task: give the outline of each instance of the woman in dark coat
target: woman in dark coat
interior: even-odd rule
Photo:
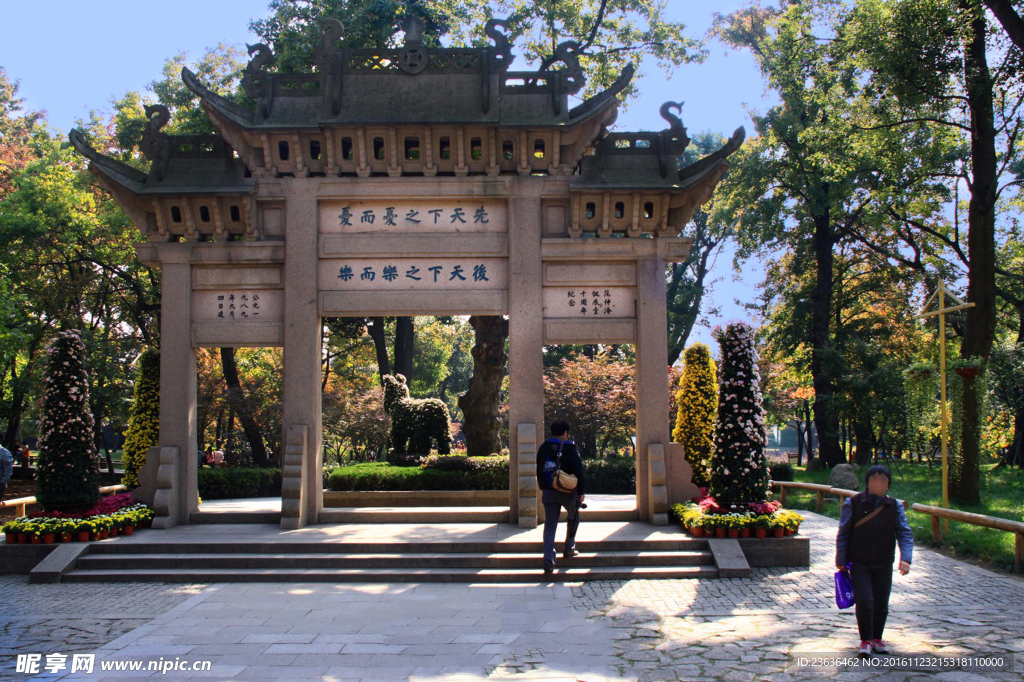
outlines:
[[[836,566],[843,571],[850,562],[850,575],[854,589],[856,617],[861,641],[858,654],[865,657],[875,653],[889,653],[881,635],[887,618],[896,544],[900,550],[899,573],[905,575],[909,574],[913,547],[913,536],[902,505],[898,500],[887,495],[891,482],[891,474],[886,466],[876,465],[867,471],[865,490],[846,500],[841,510],[837,543]]]

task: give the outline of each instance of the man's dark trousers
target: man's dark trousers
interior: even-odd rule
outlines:
[[[546,565],[554,565],[556,561],[555,537],[561,509],[565,508],[567,512],[567,528],[566,539],[563,552],[569,552],[575,548],[575,537],[579,524],[579,499],[576,493],[565,493],[553,490],[542,490],[542,497],[545,513],[545,519],[543,535],[544,539],[544,561]]]

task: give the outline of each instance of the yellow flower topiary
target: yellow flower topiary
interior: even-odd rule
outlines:
[[[138,472],[143,466],[148,448],[158,445],[159,431],[159,397],[160,371],[159,352],[147,349],[140,358],[134,390],[133,401],[129,416],[127,432],[122,454],[122,463],[124,471],[121,483],[131,490],[139,486]]]
[[[693,470],[692,482],[699,486],[708,486],[710,481],[710,464],[714,446],[713,437],[718,402],[717,369],[707,344],[697,343],[686,349],[684,356],[684,367],[676,397],[678,406],[677,419],[672,435],[674,441],[683,444],[686,457]]]

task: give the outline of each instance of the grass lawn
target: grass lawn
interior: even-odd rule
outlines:
[[[910,511],[908,518],[913,529],[916,544],[936,549],[948,555],[981,562],[997,570],[1012,571],[1014,562],[1014,534],[1006,532],[949,521],[949,532],[942,543],[936,546],[932,542],[930,517]],[[951,502],[950,506],[955,509],[1024,522],[1024,471],[1011,468],[993,469],[994,465],[982,465],[981,470],[981,503],[976,505],[963,505]],[[899,470],[892,468],[893,480],[890,494],[911,504],[916,503],[940,506],[942,485],[941,464],[937,463],[931,467],[926,464],[898,462]],[[791,490],[787,494],[787,508],[815,511],[815,492]],[[797,481],[826,484],[829,471],[807,472],[805,467],[794,467],[794,476]],[[833,518],[839,519],[839,500],[826,498],[822,513]]]

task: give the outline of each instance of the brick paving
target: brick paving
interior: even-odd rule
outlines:
[[[211,671],[193,679],[284,680],[488,679],[788,681],[810,679],[921,681],[1021,680],[1024,675],[1023,581],[918,548],[910,576],[895,576],[887,638],[894,654],[910,659],[893,668],[880,657],[873,666],[802,666],[799,659],[851,654],[857,642],[853,611],[838,612],[831,598],[835,520],[809,513],[800,531],[812,537],[812,566],[808,569],[755,569],[749,579],[596,582],[579,584],[481,585],[437,584],[216,584],[212,585],[112,584],[29,585],[23,576],[0,577],[5,609],[0,619],[0,652],[95,652],[99,660],[210,660]],[[961,661],[938,669],[922,667],[932,657],[1003,657],[999,669],[972,668]],[[125,674],[96,673],[59,678],[71,680],[128,679]],[[135,678],[190,679],[188,673],[132,673]],[[18,680],[8,656],[2,675]]]

